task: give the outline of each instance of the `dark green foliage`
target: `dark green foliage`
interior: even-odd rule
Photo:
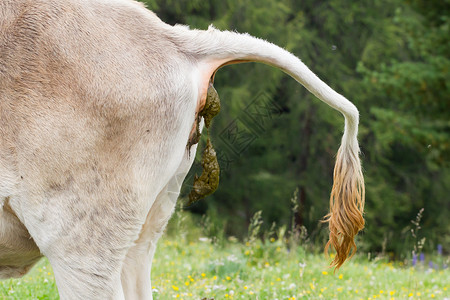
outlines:
[[[314,0],[294,1],[290,0],[171,1],[152,0],[146,2],[165,22],[189,24],[193,28],[205,29],[211,23],[220,29],[247,32],[284,47],[298,56],[329,85],[355,103],[361,114],[360,139],[366,182],[366,228],[359,244],[369,251],[394,251],[398,257],[411,252],[414,243],[409,230],[419,210],[424,207],[421,235],[427,238],[424,247],[433,248],[439,243],[450,249],[449,231],[450,177],[450,58],[450,34],[449,1],[395,0],[363,1],[338,0],[320,1]],[[222,100],[222,110],[210,130],[222,169],[220,186],[215,194],[191,208],[196,214],[212,210],[227,220],[229,234],[242,236],[252,215],[259,210],[263,211],[264,224],[295,222],[306,227],[312,240],[322,243],[327,233],[323,225],[317,223],[327,212],[335,156],[343,130],[343,119],[341,115],[316,99],[296,82],[278,70],[257,63],[225,67],[216,76],[215,85]],[[263,104],[271,109],[262,123],[251,118],[255,105]],[[292,216],[289,198],[298,187],[299,214]],[[241,140],[237,141],[225,136],[232,128],[241,130]],[[199,172],[195,164],[191,174]],[[187,185],[192,184],[192,177],[188,176]]]

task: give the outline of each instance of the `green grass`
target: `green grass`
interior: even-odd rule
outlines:
[[[234,238],[224,238],[224,225],[204,217],[200,223],[188,213],[178,210],[169,224],[168,233],[159,241],[152,269],[152,287],[155,300],[176,299],[256,299],[260,300],[333,299],[443,299],[450,300],[450,269],[429,269],[425,263],[412,267],[406,262],[390,262],[386,259],[378,257],[369,261],[366,255],[359,253],[335,273],[329,267],[333,254],[326,258],[323,253],[311,253],[312,245],[305,243],[306,233],[294,235],[284,227],[274,228],[264,234],[265,242],[258,238],[261,227],[261,212],[256,213],[250,223],[247,242],[243,243]],[[23,278],[0,281],[0,299],[59,299],[52,269],[47,260],[43,259]],[[441,266],[450,258],[435,255],[435,261]],[[200,238],[206,235],[214,238]]]
[[[335,275],[328,265],[330,260],[321,255],[305,253],[301,246],[289,252],[284,242],[273,239],[264,243],[258,240],[244,244],[238,242],[234,239],[224,241],[221,246],[213,245],[208,241],[177,239],[166,237],[160,241],[153,265],[153,284],[154,299],[200,299],[204,298],[225,299],[431,299],[445,299],[450,297],[450,270],[434,270],[421,266],[414,268],[400,264],[383,262],[382,260],[369,262],[361,256],[348,261]],[[59,299],[51,267],[44,258],[29,274],[20,279],[0,281],[0,294],[5,299]]]
[[[30,272],[21,278],[17,279],[11,279],[0,281],[0,299],[41,299],[59,299],[57,290],[52,269],[46,258],[42,259]]]

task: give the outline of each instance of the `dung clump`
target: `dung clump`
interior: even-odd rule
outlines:
[[[199,129],[200,121],[200,117],[204,118],[206,128],[207,128],[208,137],[206,146],[202,156],[201,166],[203,170],[200,176],[195,175],[194,180],[193,187],[189,195],[189,200],[188,205],[189,205],[215,192],[219,183],[220,168],[218,163],[216,154],[209,137],[209,129],[212,119],[220,112],[220,99],[216,91],[211,82],[209,84],[205,105],[199,113],[196,122],[197,127],[193,138],[187,143],[189,148],[194,144],[198,143],[201,134]]]
[[[195,174],[193,187],[189,195],[189,205],[215,192],[217,188],[219,183],[219,179],[220,169],[217,159],[216,153],[211,143],[209,138],[208,138],[206,146],[202,156],[202,160],[201,164],[203,169],[202,173],[199,177]]]
[[[214,87],[212,83],[210,82],[207,92],[207,95],[205,105],[199,115],[203,117],[204,119],[206,128],[209,129],[211,121],[220,111],[220,99],[217,92]]]

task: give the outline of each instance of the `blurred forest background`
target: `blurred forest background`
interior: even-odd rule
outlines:
[[[392,253],[397,258],[408,256],[415,245],[423,241],[425,251],[430,251],[440,244],[446,252],[450,251],[450,56],[450,0],[373,0],[369,1],[323,0],[148,0],[143,2],[168,24],[188,24],[191,28],[206,29],[211,23],[219,29],[246,32],[274,43],[296,54],[323,80],[354,103],[360,111],[361,124],[359,137],[366,183],[366,227],[357,244],[362,251]],[[327,237],[327,226],[319,221],[328,211],[334,161],[343,131],[344,119],[340,114],[317,99],[298,83],[280,71],[266,65],[253,63],[228,66],[217,72],[215,85],[222,102],[222,111],[215,119],[210,133],[222,168],[219,188],[216,193],[186,209],[194,214],[206,215],[228,234],[242,238],[254,213],[261,210],[267,230],[274,221],[278,226],[294,224],[306,228],[308,242],[323,246]],[[185,182],[182,195],[186,196],[195,173],[201,173],[199,157]],[[422,207],[420,226],[413,223]],[[292,211],[292,198],[298,206],[297,214]]]

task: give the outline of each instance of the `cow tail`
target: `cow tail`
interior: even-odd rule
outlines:
[[[364,220],[363,215],[365,196],[364,182],[359,155],[360,150],[357,139],[359,116],[357,108],[348,100],[336,92],[320,79],[298,58],[282,48],[263,40],[244,34],[226,31],[219,31],[211,26],[207,31],[193,30],[180,26],[174,26],[175,32],[182,49],[186,49],[188,55],[198,60],[200,64],[208,65],[215,70],[226,64],[240,62],[261,62],[281,69],[307,88],[311,93],[330,106],[342,113],[345,119],[345,128],[340,147],[337,154],[334,172],[334,180],[330,198],[330,207],[329,212],[323,220],[329,224],[329,240],[325,248],[326,253],[330,246],[334,248],[337,254],[331,264],[338,269],[349,256],[353,256],[356,250],[354,239],[355,235],[364,228]]]

